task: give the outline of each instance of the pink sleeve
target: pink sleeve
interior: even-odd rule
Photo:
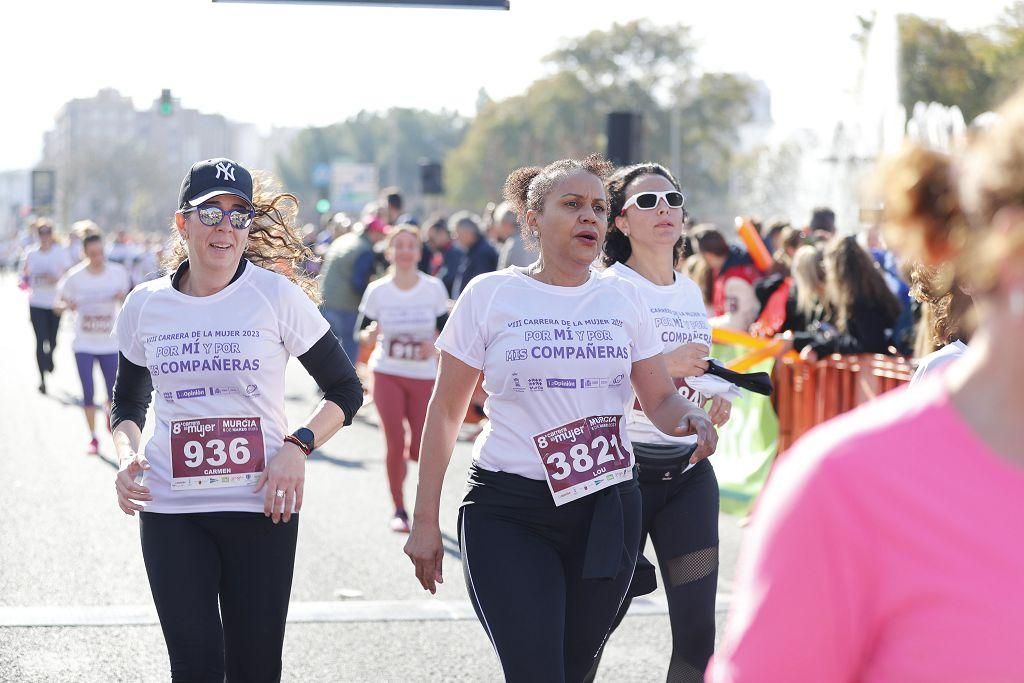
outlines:
[[[840,682],[857,680],[866,649],[872,638],[868,600],[872,594],[871,550],[865,542],[865,531],[858,526],[854,491],[837,471],[830,454],[822,457],[822,446],[813,439],[788,453],[758,504],[755,521],[742,552],[734,600],[723,641],[709,668],[707,680],[718,683],[820,681]]]

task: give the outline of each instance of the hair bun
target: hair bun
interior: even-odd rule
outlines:
[[[953,175],[953,164],[950,155],[910,144],[883,166],[879,178],[884,196],[886,237],[904,256],[930,264],[956,257],[961,245],[956,236],[965,221]]]
[[[528,193],[531,182],[544,170],[540,167],[533,166],[517,168],[506,179],[503,190],[504,199],[512,205],[517,214],[521,219],[525,218]]]

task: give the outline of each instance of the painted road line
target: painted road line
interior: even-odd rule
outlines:
[[[470,601],[415,600],[375,601],[354,600],[329,602],[294,602],[289,606],[288,623],[345,623],[411,621],[452,621],[475,620],[476,616]],[[0,627],[104,626],[153,625],[159,624],[155,610],[150,604],[129,606],[72,606],[0,607]],[[667,605],[662,595],[653,598],[643,597],[633,599],[628,616],[657,616],[667,614]],[[728,610],[731,597],[727,594],[719,594],[717,598],[717,611],[722,614]]]

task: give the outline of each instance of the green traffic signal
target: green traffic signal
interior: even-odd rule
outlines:
[[[164,116],[168,116],[172,115],[173,111],[173,104],[169,103],[161,103],[159,109],[160,115]]]
[[[317,212],[321,214],[327,213],[330,209],[331,205],[329,199],[319,199],[316,203],[315,207]]]

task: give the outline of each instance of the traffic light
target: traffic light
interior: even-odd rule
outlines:
[[[322,215],[328,213],[331,208],[331,203],[329,199],[329,188],[325,187],[318,187],[318,199],[315,204],[315,208],[318,213]]]
[[[173,112],[173,101],[170,89],[162,89],[159,106],[159,112],[161,116],[171,116]]]

